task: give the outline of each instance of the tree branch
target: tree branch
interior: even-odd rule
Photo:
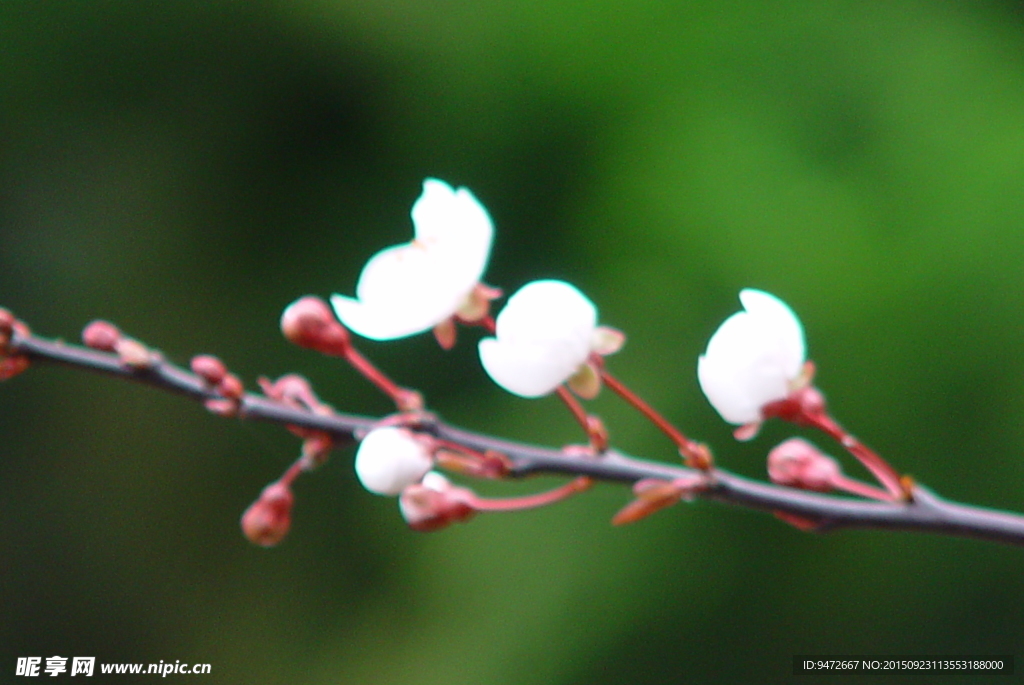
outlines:
[[[940,498],[924,487],[914,486],[911,502],[876,502],[809,492],[747,479],[715,467],[706,474],[686,467],[634,458],[613,449],[596,457],[492,437],[452,426],[430,413],[409,414],[408,427],[481,453],[492,452],[506,456],[509,477],[524,477],[537,474],[561,474],[629,484],[648,479],[672,481],[706,476],[707,485],[692,492],[695,497],[776,513],[801,520],[808,529],[818,532],[859,528],[917,531],[976,538],[1024,546],[1024,516],[955,503]],[[0,345],[0,360],[22,357],[30,362],[54,363],[124,379],[188,397],[199,402],[227,399],[200,377],[170,363],[155,352],[147,365],[132,366],[119,355],[37,337],[21,326],[8,331],[6,345]],[[326,432],[341,440],[358,440],[383,419],[338,412],[323,414],[251,393],[244,393],[237,401],[236,417]]]

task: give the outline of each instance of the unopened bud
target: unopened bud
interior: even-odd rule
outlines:
[[[236,401],[241,399],[244,393],[244,387],[240,379],[235,374],[227,373],[216,386],[218,391],[225,397]]]
[[[212,413],[225,418],[230,418],[238,415],[239,407],[239,401],[232,399],[213,398],[204,401],[205,408]]]
[[[768,457],[768,471],[771,481],[777,484],[803,489],[824,492],[831,491],[836,481],[841,475],[841,470],[837,462],[810,443],[800,438],[792,438],[773,448]]]
[[[156,357],[152,351],[144,344],[134,339],[126,337],[122,337],[115,345],[115,349],[119,356],[122,363],[136,369],[144,369],[152,367],[156,362]]]
[[[14,327],[14,325],[17,320],[13,313],[4,308],[0,308],[0,335],[10,335]]]
[[[211,355],[197,355],[192,358],[190,365],[192,371],[203,379],[209,386],[216,386],[224,379],[228,372],[226,367],[220,359]]]
[[[313,296],[305,296],[292,303],[283,312],[280,325],[284,336],[294,344],[326,354],[334,356],[343,356],[350,344],[350,335],[347,329],[338,322],[328,304],[320,298]]]
[[[2,381],[10,379],[26,370],[30,364],[28,357],[21,355],[6,357],[0,359],[0,381]]]
[[[315,411],[317,407],[327,406],[321,403],[313,391],[309,381],[301,375],[295,374],[287,374],[273,381],[265,377],[258,378],[258,382],[262,390],[267,397],[293,406],[306,408]]]
[[[117,344],[121,339],[121,332],[115,325],[109,322],[101,320],[95,320],[90,323],[83,329],[82,336],[83,343],[88,347],[98,350],[110,352],[116,351]]]
[[[429,472],[423,477],[422,482],[410,485],[403,490],[399,499],[400,510],[404,519],[412,529],[423,532],[428,532],[441,529],[453,523],[466,521],[474,515],[475,511],[460,495],[462,489],[452,485],[445,477],[436,472]]]
[[[6,309],[0,307],[0,358],[9,354],[9,346],[12,336],[16,333],[23,335],[27,337],[29,333],[28,329],[14,317],[13,313]]]
[[[637,498],[621,509],[612,519],[612,525],[623,525],[633,523],[649,516],[684,499],[688,501],[693,499],[697,493],[707,487],[709,481],[701,473],[691,476],[667,481],[659,479],[642,479],[634,483],[633,491]]]
[[[265,547],[270,547],[279,543],[287,534],[290,528],[292,508],[294,497],[289,487],[278,481],[267,486],[256,501],[245,511],[241,519],[241,527],[245,537],[255,544]]]

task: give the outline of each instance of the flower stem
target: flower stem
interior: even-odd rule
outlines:
[[[687,437],[661,414],[609,372],[602,364],[599,372],[603,381],[609,388],[641,413],[672,441],[678,448],[681,454],[689,461],[700,459],[704,456],[699,444]]]
[[[422,399],[417,392],[401,387],[393,381],[352,345],[345,345],[344,358],[352,367],[391,399],[400,411],[410,411],[423,408]]]
[[[907,500],[909,496],[902,484],[900,476],[891,465],[875,452],[849,433],[827,413],[813,413],[805,417],[812,426],[824,432],[841,444],[848,452],[859,460],[885,488],[890,494],[892,499],[903,501]]]
[[[492,499],[479,497],[473,493],[465,495],[465,503],[477,511],[486,511],[490,512],[503,511],[515,511],[540,507],[563,500],[577,493],[585,491],[591,487],[593,481],[588,477],[577,477],[569,482],[559,487],[549,491],[521,497]]]
[[[588,435],[590,434],[590,424],[587,413],[575,396],[564,385],[560,385],[556,389],[557,394],[573,415],[576,420]]]

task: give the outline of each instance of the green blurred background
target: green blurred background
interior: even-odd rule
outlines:
[[[839,419],[903,470],[953,499],[1024,511],[1024,13],[1019,3],[930,1],[639,2],[338,0],[239,3],[43,2],[0,3],[0,300],[41,333],[74,340],[90,318],[105,317],[183,363],[195,352],[218,353],[251,387],[259,374],[305,373],[338,409],[379,415],[388,405],[344,365],[286,345],[276,327],[281,309],[301,294],[350,293],[367,256],[410,235],[409,209],[427,175],[470,187],[491,213],[499,230],[487,280],[510,291],[539,276],[570,279],[599,304],[602,320],[631,336],[611,368],[689,433],[712,444],[725,468],[761,478],[766,450],[794,432],[771,424],[754,443],[738,444],[699,393],[695,359],[744,286],[762,287],[789,301],[804,321],[820,381]],[[391,500],[366,494],[352,476],[350,449],[298,484],[293,533],[277,550],[258,549],[241,538],[236,521],[247,505],[297,455],[298,441],[276,427],[228,422],[163,393],[60,368],[35,368],[0,389],[0,682],[12,682],[16,656],[96,656],[100,662],[211,662],[210,683],[601,684],[790,682],[792,654],[1024,654],[1024,551],[989,543],[890,532],[800,533],[765,515],[709,503],[680,506],[624,530],[607,525],[627,493],[612,485],[545,511],[487,517],[432,535],[409,532]],[[479,370],[472,331],[453,354],[441,354],[429,336],[363,348],[402,382],[422,388],[434,409],[456,424],[555,446],[581,437],[555,400],[527,401],[504,394]],[[672,449],[655,430],[607,396],[594,404],[625,451],[672,461]]]

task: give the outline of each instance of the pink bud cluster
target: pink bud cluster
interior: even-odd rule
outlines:
[[[159,355],[139,341],[124,335],[113,323],[96,319],[83,329],[82,336],[83,343],[90,348],[117,353],[123,365],[140,370],[150,368],[160,360]]]
[[[190,366],[193,372],[202,379],[208,387],[220,396],[207,400],[205,405],[209,411],[224,416],[233,416],[238,413],[244,393],[244,387],[240,379],[234,374],[229,372],[224,364],[219,358],[209,355],[196,355],[191,361]]]

